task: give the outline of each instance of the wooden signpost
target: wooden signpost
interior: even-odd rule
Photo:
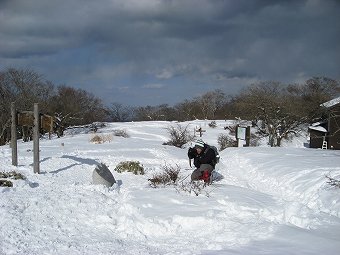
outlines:
[[[17,126],[22,126],[33,127],[33,148],[34,158],[33,156],[34,162],[34,173],[40,173],[39,156],[39,145],[40,123],[39,106],[36,102],[34,105],[34,111],[26,111],[18,113],[16,110],[14,101],[11,104],[11,116],[12,120],[11,131],[11,137],[12,159],[12,165],[16,166],[18,165],[17,146]]]
[[[196,132],[199,133],[199,136],[202,137],[204,132],[206,132],[206,130],[203,130],[202,127],[196,127],[194,131],[196,134]],[[194,135],[195,137],[195,134]]]

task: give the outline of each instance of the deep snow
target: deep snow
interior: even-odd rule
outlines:
[[[325,175],[340,177],[340,151],[303,148],[304,137],[280,148],[258,147],[229,148],[220,152],[221,158],[216,170],[224,178],[205,189],[197,196],[172,187],[150,188],[148,180],[165,165],[180,165],[183,178],[189,175],[193,169],[189,169],[187,150],[163,145],[169,138],[166,128],[177,123],[165,122],[132,122],[128,123],[108,123],[106,127],[99,130],[99,134],[112,134],[113,130],[126,130],[130,138],[114,137],[111,142],[100,144],[89,143],[93,134],[79,133],[75,130],[61,139],[40,140],[40,174],[33,174],[33,143],[18,143],[18,167],[11,166],[11,150],[8,145],[0,147],[0,172],[16,171],[25,175],[27,180],[14,180],[14,188],[0,187],[0,254],[191,254],[340,254],[340,190],[328,185]],[[98,163],[105,163],[119,182],[110,188],[92,184],[92,172]],[[184,123],[191,130],[200,125],[206,130],[202,139],[216,146],[218,134],[227,132],[222,128],[228,123],[219,120],[217,128],[210,128],[207,121],[194,121]],[[118,173],[113,170],[120,161],[137,160],[143,164],[146,174],[139,176],[128,173]]]

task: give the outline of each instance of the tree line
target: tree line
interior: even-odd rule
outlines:
[[[107,107],[101,99],[82,89],[73,88],[66,85],[56,85],[44,79],[42,75],[30,69],[21,69],[9,68],[0,72],[0,144],[4,144],[8,140],[10,129],[10,108],[11,102],[15,102],[18,110],[31,110],[34,103],[39,103],[41,112],[55,117],[61,127],[66,128],[70,126],[89,124],[95,122],[113,122],[159,120],[170,121],[185,121],[195,119],[233,119],[237,118],[252,121],[261,136],[268,136],[271,146],[279,146],[281,140],[291,134],[298,132],[302,124],[313,122],[323,114],[320,104],[333,98],[340,93],[340,85],[338,81],[325,77],[314,77],[301,84],[285,84],[275,81],[267,81],[255,83],[233,96],[227,95],[222,90],[217,90],[205,93],[201,96],[185,100],[172,106],[165,104],[153,106],[130,107],[114,102]]]

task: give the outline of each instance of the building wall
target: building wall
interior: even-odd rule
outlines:
[[[310,148],[322,148],[323,141],[323,137],[325,134],[325,133],[318,131],[309,129],[310,135]]]
[[[329,120],[329,124],[328,129],[329,127],[328,141],[328,145],[329,149],[340,149],[340,104],[336,105],[330,109]]]

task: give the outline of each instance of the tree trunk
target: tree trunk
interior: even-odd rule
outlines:
[[[278,137],[280,138],[277,138],[277,142],[276,146],[279,147],[281,146],[282,137]]]
[[[269,138],[269,145],[272,147],[274,147],[275,138],[273,134],[272,136],[270,133]]]

